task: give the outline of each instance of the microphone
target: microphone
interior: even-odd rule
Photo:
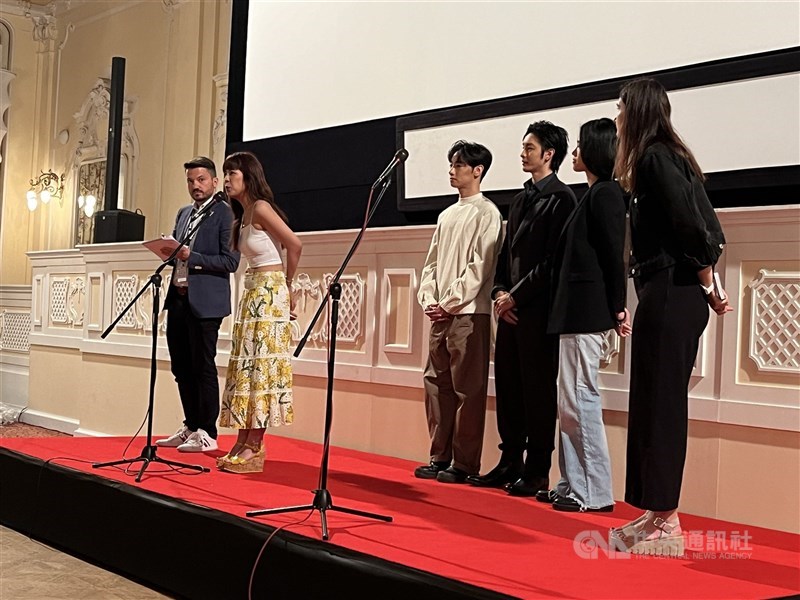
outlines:
[[[395,154],[392,160],[377,179],[373,185],[373,189],[385,180],[398,165],[404,162],[408,158],[409,154],[407,150],[400,148]]]
[[[206,204],[194,215],[194,219],[201,217],[207,213],[217,204],[221,202],[227,202],[228,198],[226,193],[224,191],[220,191],[215,193],[211,200]]]

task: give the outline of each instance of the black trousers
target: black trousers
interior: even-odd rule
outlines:
[[[192,431],[202,428],[213,438],[218,437],[216,424],[220,408],[220,397],[217,370],[215,361],[218,333],[222,318],[199,319],[193,314],[189,305],[188,296],[176,294],[168,313],[166,336],[171,359],[171,370],[177,383],[185,417],[184,424]]]
[[[534,306],[518,310],[519,322],[512,326],[501,319],[498,325],[495,349],[495,374],[498,430],[501,440],[502,462],[521,462],[525,451],[524,478],[548,477],[554,448],[557,411],[558,335],[547,335],[547,306]]]
[[[658,271],[647,278],[635,282],[639,301],[633,324],[628,430],[625,502],[644,510],[669,511],[678,508],[686,452],[688,419],[688,387],[701,336],[708,322],[709,308],[694,270],[676,266]]]

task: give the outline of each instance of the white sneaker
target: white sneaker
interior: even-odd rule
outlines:
[[[155,442],[158,447],[178,447],[187,441],[193,433],[188,427],[184,426],[167,438],[160,439]]]
[[[180,444],[176,449],[180,452],[203,452],[214,451],[218,449],[217,441],[209,436],[203,429],[198,429],[196,432],[192,433],[184,443]]]

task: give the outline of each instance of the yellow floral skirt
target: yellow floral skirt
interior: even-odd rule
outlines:
[[[232,345],[222,402],[219,426],[241,429],[266,428],[293,423],[292,390],[292,375],[290,345],[291,336],[289,291],[284,273],[279,271],[249,273],[245,275],[244,292],[240,302],[232,336]]]

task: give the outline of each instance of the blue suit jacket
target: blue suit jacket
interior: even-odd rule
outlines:
[[[197,318],[223,318],[231,313],[230,292],[230,274],[237,270],[240,259],[240,252],[230,249],[231,229],[234,214],[227,203],[221,202],[212,208],[212,214],[208,216],[195,233],[188,262],[188,296],[190,308]],[[173,235],[178,240],[178,232],[184,232],[191,213],[192,204],[179,209]],[[174,286],[170,285],[165,302],[164,308],[169,309],[177,293]]]

